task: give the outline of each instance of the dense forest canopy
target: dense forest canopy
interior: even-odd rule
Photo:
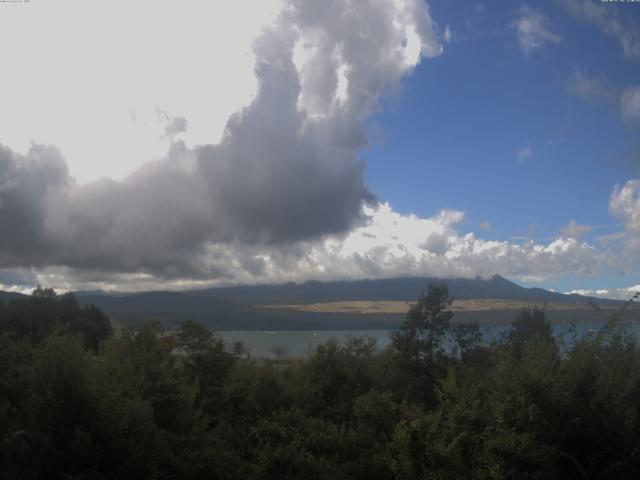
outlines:
[[[353,338],[345,342],[328,341],[304,358],[249,359],[241,344],[229,345],[202,325],[187,320],[177,332],[164,332],[158,321],[114,333],[107,318],[96,307],[79,307],[73,297],[38,288],[31,297],[0,305],[0,478],[5,479],[164,479],[255,479],[592,478],[636,478],[640,473],[640,352],[636,337],[624,332],[625,307],[603,322],[601,329],[581,338],[575,334],[555,339],[544,310],[521,310],[505,337],[487,342],[475,325],[450,325],[450,297],[446,286],[433,284],[412,308],[387,349],[379,350],[370,338]]]

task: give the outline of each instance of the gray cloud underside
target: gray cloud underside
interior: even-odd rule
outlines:
[[[150,163],[122,181],[105,179],[84,185],[75,183],[60,152],[54,147],[36,145],[24,156],[0,146],[0,268],[61,266],[90,271],[132,272],[143,271],[166,277],[201,275],[203,255],[211,255],[211,245],[286,246],[346,231],[362,221],[362,206],[375,200],[363,181],[363,163],[357,153],[367,142],[362,125],[382,95],[390,91],[409,68],[404,55],[407,31],[416,31],[424,55],[437,55],[440,51],[433,22],[421,1],[334,1],[330,4],[289,0],[275,25],[264,31],[254,44],[257,95],[250,105],[230,117],[220,144],[190,148],[175,142],[165,158]],[[294,64],[294,51],[299,44],[310,47],[304,69]],[[345,98],[338,98],[339,69],[348,81]],[[186,128],[188,120],[177,118],[168,132],[170,136]],[[208,276],[217,270],[209,265]]]

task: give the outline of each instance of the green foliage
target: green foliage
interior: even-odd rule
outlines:
[[[30,421],[29,416],[33,410],[32,403],[35,397],[33,390],[36,384],[35,352],[27,341],[18,339],[6,332],[0,332],[0,424],[6,431],[15,432],[20,430]]]
[[[475,360],[478,358],[474,358],[481,348],[483,341],[483,333],[477,324],[457,324],[452,329],[452,334],[454,342],[454,346],[453,350],[462,360]]]
[[[190,356],[197,355],[207,350],[211,345],[214,339],[213,334],[207,327],[192,321],[183,322],[178,331],[176,337],[177,345],[184,349],[185,353]]]
[[[531,309],[526,308],[521,310],[514,319],[512,323],[512,327],[508,337],[509,342],[518,352],[522,350],[525,344],[529,342],[536,342],[540,341],[550,343],[554,343],[552,327],[545,310],[535,307]]]
[[[370,369],[371,363],[372,344],[365,339],[356,340],[352,339],[342,346],[336,339],[330,339],[324,345],[319,345],[303,367],[305,400],[306,408],[316,416],[329,419],[334,422],[349,425],[353,420],[353,414],[352,403],[354,398],[368,391],[373,385],[373,373]]]
[[[340,478],[340,464],[338,460],[340,452],[340,435],[335,425],[317,418],[309,417],[296,410],[276,413],[270,418],[260,421],[254,430],[250,463],[250,469],[257,478],[298,479],[333,479]]]
[[[407,319],[400,328],[392,336],[392,343],[397,362],[402,371],[403,383],[408,386],[406,393],[407,398],[415,401],[422,402],[428,409],[435,405],[437,393],[437,381],[446,371],[445,341],[450,330],[450,322],[452,315],[450,308],[453,300],[449,295],[448,289],[445,285],[429,284],[427,295],[423,294],[416,304],[412,305],[407,314]]]
[[[640,352],[636,338],[625,333],[622,312],[602,323],[607,327],[558,348],[544,310],[521,310],[503,340],[486,344],[477,326],[451,324],[451,299],[445,286],[432,285],[411,309],[388,349],[379,351],[371,338],[331,339],[302,358],[248,359],[242,346],[228,346],[210,330],[193,322],[184,322],[176,332],[163,332],[156,321],[110,335],[99,309],[80,309],[73,299],[39,287],[28,300],[0,306],[0,480],[40,478],[153,479],[449,479],[638,478],[640,470]]]
[[[443,340],[449,328],[452,315],[450,308],[453,300],[449,295],[446,285],[430,284],[427,293],[420,298],[417,303],[411,306],[407,314],[407,319],[398,331],[394,333],[392,338],[395,349],[409,362],[421,362],[425,361],[432,362],[436,356],[441,356],[444,352]]]
[[[86,346],[96,351],[102,342],[113,334],[109,319],[95,306],[80,307],[73,296],[69,294],[59,296],[51,289],[43,288],[39,286],[33,292],[32,296],[26,299],[19,299],[13,300],[6,305],[0,304],[0,330],[10,332],[21,338],[28,339],[31,343],[36,344],[42,341],[54,332],[67,332],[81,335]]]

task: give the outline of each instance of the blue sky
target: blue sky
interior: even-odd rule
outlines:
[[[537,2],[528,4],[545,18],[545,26],[561,40],[547,43],[527,53],[522,50],[514,23],[522,14],[524,2],[450,2],[430,1],[432,13],[439,23],[449,25],[454,36],[442,55],[418,66],[405,82],[401,94],[386,101],[384,111],[371,119],[369,127],[375,139],[365,155],[368,160],[367,179],[374,191],[398,210],[428,217],[443,207],[466,211],[465,226],[476,231],[484,221],[492,225],[482,233],[487,238],[503,239],[524,237],[543,243],[557,236],[570,220],[593,227],[583,238],[589,242],[620,229],[621,223],[610,215],[608,208],[612,187],[640,174],[640,121],[624,121],[616,103],[597,98],[586,98],[573,91],[572,85],[577,75],[595,79],[613,94],[640,81],[640,59],[625,56],[619,40],[575,18],[556,2]],[[610,274],[577,278],[573,275],[541,283],[560,289],[572,288],[621,287],[640,280],[637,271],[623,275]],[[640,30],[640,5],[615,5],[627,23]],[[532,152],[518,160],[518,152]]]
[[[329,9],[324,2],[290,0],[138,1],[123,10],[107,2],[0,2],[0,53],[6,74],[0,94],[0,226],[0,289],[26,291],[38,283],[63,290],[102,288],[108,290],[184,289],[233,284],[410,276],[469,277],[499,274],[526,285],[626,298],[640,283],[640,2],[603,3],[595,0],[511,1],[333,0]]]

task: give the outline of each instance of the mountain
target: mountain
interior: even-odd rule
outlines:
[[[371,280],[320,282],[311,281],[300,284],[291,283],[275,285],[221,287],[189,292],[194,295],[222,299],[239,303],[258,304],[295,304],[318,303],[341,301],[375,300],[382,301],[415,301],[425,291],[431,282],[445,283],[452,297],[457,300],[478,299],[496,299],[543,302],[586,302],[587,298],[576,294],[568,295],[537,288],[525,288],[498,275],[488,279],[476,278],[469,279],[463,278],[442,279],[438,278],[402,278]],[[614,300],[599,300],[603,303],[618,303]]]
[[[155,291],[141,293],[109,295],[105,294],[87,294],[77,297],[78,302],[83,305],[94,304],[111,316],[120,320],[136,322],[150,318],[158,319],[164,321],[178,321],[190,319],[209,324],[215,319],[225,323],[241,312],[251,307],[213,298],[209,298],[192,294],[188,292]]]
[[[455,300],[485,299],[543,303],[566,304],[562,311],[550,311],[553,321],[564,321],[572,318],[591,319],[599,315],[597,311],[583,308],[591,299],[577,295],[566,295],[538,288],[525,288],[498,275],[488,279],[475,278],[471,279],[400,278],[392,279],[324,282],[313,281],[297,284],[222,287],[181,292],[161,291],[134,293],[107,293],[100,291],[85,291],[74,294],[81,305],[96,305],[112,318],[122,323],[136,324],[152,318],[171,326],[188,319],[200,322],[218,330],[312,330],[396,328],[402,321],[405,313],[376,313],[305,311],[279,307],[285,305],[305,305],[318,303],[354,301],[382,301],[411,302],[417,300],[431,282],[446,283]],[[514,310],[496,308],[491,310],[456,312],[453,318],[459,321],[474,321],[480,323],[507,323],[513,318]],[[22,295],[0,291],[0,300],[9,301]],[[623,304],[619,301],[596,299],[601,306],[614,306]],[[573,309],[572,305],[584,305],[581,309]]]
[[[477,278],[469,279],[403,278],[372,280],[292,283],[272,285],[222,287],[182,292],[152,292],[128,294],[85,294],[77,298],[81,304],[95,304],[112,317],[127,323],[137,323],[146,319],[155,318],[174,324],[188,318],[224,330],[260,329],[269,330],[296,329],[350,329],[395,328],[403,319],[405,314],[389,313],[369,314],[303,311],[277,308],[278,305],[305,304],[347,301],[415,301],[427,288],[430,282],[446,283],[451,294],[456,300],[489,299],[544,303],[586,304],[590,299],[577,295],[567,295],[536,288],[525,288],[497,275],[488,279]],[[513,310],[455,313],[459,321],[469,321],[505,323],[513,317]],[[557,322],[572,318],[573,310],[567,309],[554,315]],[[611,300],[597,300],[601,305],[617,305],[621,303]],[[591,317],[596,313],[582,310],[578,318]]]
[[[6,303],[12,300],[18,299],[26,297],[27,296],[16,292],[10,292],[0,291],[0,302]]]
[[[397,316],[389,315],[356,316],[347,314],[331,313],[311,313],[262,308],[261,306],[227,301],[218,298],[200,295],[189,292],[148,292],[125,295],[109,296],[96,296],[86,295],[77,298],[81,305],[95,304],[116,321],[135,325],[149,319],[159,319],[170,328],[185,320],[193,320],[209,326],[217,330],[286,330],[357,329],[394,328],[398,322]]]

